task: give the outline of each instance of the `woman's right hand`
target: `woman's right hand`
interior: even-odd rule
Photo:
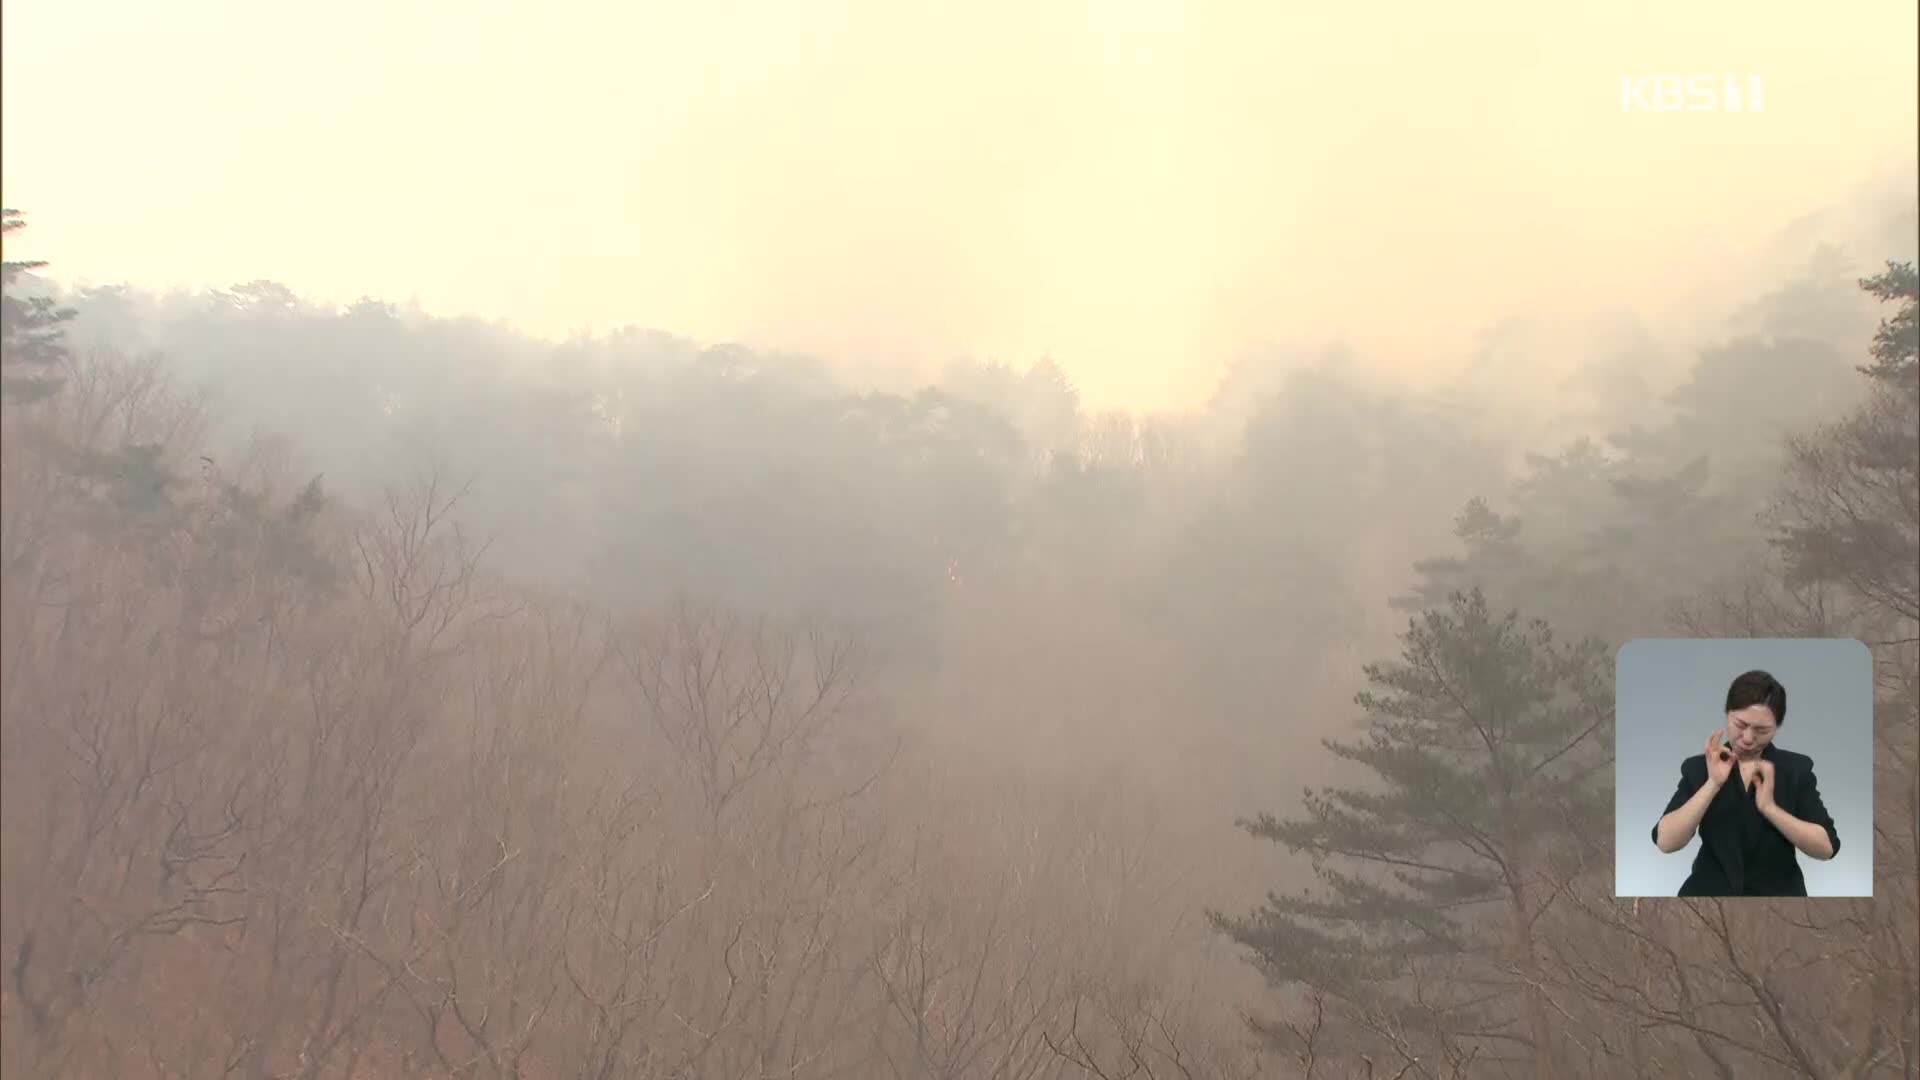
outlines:
[[[1710,735],[1706,743],[1705,758],[1710,781],[1717,786],[1723,786],[1728,782],[1735,764],[1731,752],[1724,744],[1724,729],[1718,729]]]

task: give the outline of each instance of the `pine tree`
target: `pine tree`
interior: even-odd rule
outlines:
[[[1241,826],[1310,859],[1321,887],[1273,896],[1252,915],[1212,915],[1215,926],[1251,953],[1251,960],[1275,988],[1303,989],[1336,1012],[1345,1053],[1396,1051],[1461,1061],[1521,1060],[1535,1076],[1552,1076],[1552,1040],[1534,938],[1536,921],[1573,876],[1600,864],[1610,816],[1611,690],[1606,652],[1596,641],[1560,646],[1544,622],[1494,615],[1478,589],[1411,620],[1399,662],[1368,665],[1369,690],[1356,697],[1369,723],[1359,742],[1326,741],[1329,751],[1374,773],[1369,785],[1306,792],[1304,817],[1285,822],[1265,813]],[[1284,1037],[1284,1026],[1262,1025],[1267,1034]]]
[[[57,391],[62,380],[54,373],[67,359],[63,324],[77,313],[73,309],[61,307],[48,297],[18,295],[16,291],[20,278],[47,265],[44,261],[5,261],[0,264],[0,364],[4,364],[4,374],[0,374],[0,396],[10,403],[20,404],[46,398]],[[0,235],[10,235],[26,226],[23,214],[15,209],[0,209]]]
[[[1734,570],[1765,548],[1750,522],[1764,501],[1754,490],[1715,491],[1710,460],[1704,453],[1677,467],[1628,459],[1610,476],[1611,499],[1604,516],[1564,560],[1585,598],[1578,630],[1598,634],[1614,644],[1668,628],[1672,612],[1683,599]],[[1554,610],[1556,619],[1570,614]]]
[[[1521,586],[1528,558],[1519,541],[1522,525],[1518,518],[1497,513],[1480,496],[1471,499],[1455,518],[1454,533],[1464,547],[1464,554],[1418,560],[1413,567],[1421,579],[1409,595],[1394,598],[1389,602],[1399,610],[1420,611],[1444,607],[1453,593],[1477,589],[1492,595],[1510,595]]]
[[[1868,403],[1840,421],[1810,435],[1792,438],[1786,478],[1771,515],[1777,523],[1772,540],[1796,583],[1822,582],[1846,585],[1874,607],[1897,620],[1920,621],[1920,572],[1913,554],[1920,545],[1920,390],[1920,283],[1912,263],[1888,263],[1888,273],[1861,281],[1861,287],[1884,302],[1901,301],[1895,314],[1883,321],[1870,349],[1874,364],[1859,369],[1874,381]]]
[[[1864,374],[1906,390],[1909,394],[1920,395],[1920,310],[1920,275],[1914,263],[1888,261],[1886,273],[1860,280],[1860,287],[1882,302],[1901,301],[1901,305],[1892,317],[1882,321],[1870,350],[1876,363],[1861,369]]]
[[[1873,798],[1874,823],[1920,821],[1920,785],[1915,778],[1916,731],[1920,721],[1920,547],[1920,282],[1912,263],[1888,263],[1887,273],[1859,282],[1864,291],[1898,308],[1882,322],[1869,350],[1874,362],[1859,370],[1870,379],[1870,393],[1860,408],[1818,430],[1790,438],[1787,467],[1771,510],[1772,539],[1792,586],[1835,586],[1853,601],[1846,634],[1872,644],[1876,660]],[[1874,858],[1874,899],[1868,917],[1837,936],[1822,936],[1821,951],[1860,930],[1866,940],[1831,950],[1861,956],[1847,976],[1869,987],[1865,1038],[1856,1037],[1860,1056],[1832,1070],[1834,1075],[1865,1075],[1873,1054],[1913,1061],[1915,1013],[1920,1007],[1920,978],[1916,978],[1912,933],[1920,917],[1920,856],[1907,831],[1887,830]]]

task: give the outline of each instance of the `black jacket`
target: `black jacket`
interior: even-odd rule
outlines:
[[[1706,810],[1698,830],[1701,841],[1690,875],[1678,892],[1678,896],[1807,896],[1804,879],[1793,844],[1760,813],[1737,768]],[[1798,819],[1824,827],[1837,856],[1840,845],[1834,824],[1820,799],[1811,757],[1768,745],[1761,757],[1774,764],[1775,803]],[[1661,818],[1682,806],[1708,781],[1705,756],[1698,753],[1682,762],[1680,783]],[[1657,844],[1658,819],[1652,833]]]

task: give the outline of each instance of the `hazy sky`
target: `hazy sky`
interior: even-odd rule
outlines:
[[[1910,0],[1568,4],[1499,0],[1463,4],[907,2],[505,3],[5,0],[3,198],[30,215],[28,254],[55,260],[56,278],[204,286],[270,276],[318,299],[417,298],[432,312],[496,316],[545,335],[635,323],[697,336],[929,362],[964,352],[1023,365],[1050,350],[1095,406],[1174,407],[1203,398],[1232,354],[1257,339],[1344,337],[1359,347],[1418,359],[1456,349],[1483,325],[1516,311],[1570,312],[1612,302],[1657,307],[1683,282],[1723,270],[1763,234],[1915,154],[1917,6]],[[1760,74],[1763,113],[1626,114],[1620,108],[1620,74]]]

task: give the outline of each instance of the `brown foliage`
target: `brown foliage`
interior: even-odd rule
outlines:
[[[1062,1077],[1088,1072],[1051,1048],[1072,1033],[1076,1053],[1136,1053],[1146,1030],[1186,1063],[1237,1050],[1238,1031],[1201,1015],[1195,984],[1167,976],[1178,951],[1165,891],[1139,870],[1157,856],[1145,831],[1092,831],[1082,810],[1003,792],[988,800],[970,779],[907,761],[859,645],[820,626],[780,625],[691,603],[617,617],[497,579],[457,521],[462,487],[438,472],[392,488],[368,509],[320,505],[268,443],[237,464],[201,457],[201,413],[152,367],[110,361],[84,365],[59,398],[6,415],[1,555],[6,560],[0,775],[7,831],[0,891],[0,1067],[8,1075],[182,1077]]]

